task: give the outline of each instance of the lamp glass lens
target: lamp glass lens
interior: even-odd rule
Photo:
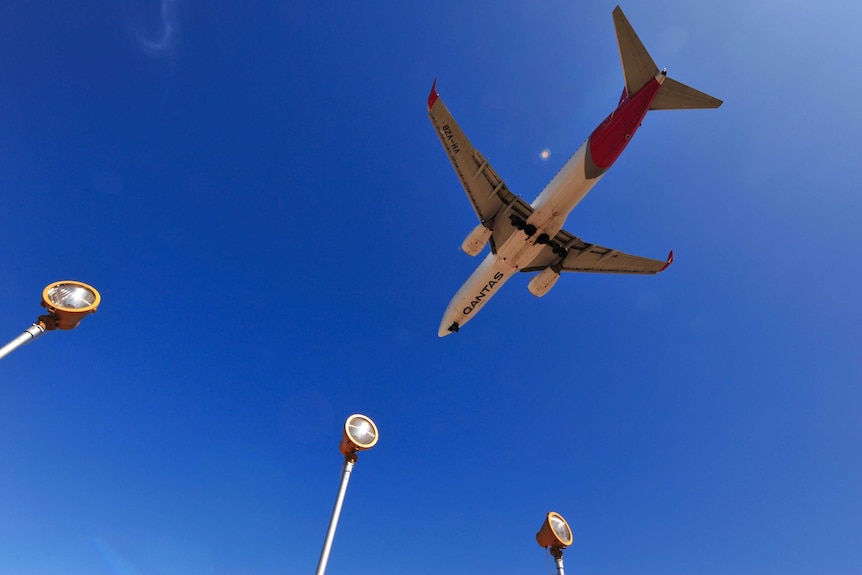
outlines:
[[[348,433],[353,441],[359,445],[368,445],[372,443],[376,436],[375,430],[369,421],[364,418],[358,417],[353,417],[348,423],[347,427]]]
[[[95,302],[96,298],[95,294],[84,287],[71,284],[60,284],[50,289],[47,294],[50,304],[57,307],[65,309],[82,309],[90,306]]]
[[[551,515],[550,520],[551,527],[561,543],[566,544],[570,543],[572,539],[571,533],[566,523],[559,517],[555,515]]]

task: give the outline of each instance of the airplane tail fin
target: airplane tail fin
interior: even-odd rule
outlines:
[[[632,95],[658,74],[659,70],[640,40],[619,6],[612,11],[625,82],[627,95]]]
[[[625,82],[626,95],[634,94],[659,73],[659,69],[645,48],[619,6],[612,11]],[[651,106],[650,110],[675,109],[717,108],[724,102],[670,78],[665,78],[660,89]]]

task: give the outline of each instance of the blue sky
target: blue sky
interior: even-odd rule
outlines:
[[[663,0],[621,6],[654,58],[672,77],[725,100],[720,110],[651,113],[617,164],[571,215],[566,228],[589,241],[658,259],[674,248],[676,263],[657,278],[567,274],[541,301],[527,293],[528,276],[513,279],[461,333],[440,340],[435,332],[447,302],[478,263],[457,249],[476,219],[426,116],[425,101],[433,78],[458,123],[513,190],[531,201],[615,103],[623,86],[609,2],[377,4],[93,0],[71,3],[6,3],[0,10],[0,271],[6,341],[39,316],[40,290],[55,279],[81,279],[102,291],[102,308],[72,333],[52,333],[5,358],[0,366],[0,574],[124,575],[309,573],[315,568],[338,484],[340,428],[348,414],[364,412],[377,422],[382,438],[355,466],[327,573],[539,573],[548,567],[533,537],[548,510],[558,511],[571,523],[576,542],[564,555],[569,572],[601,574],[735,573],[856,574],[862,564],[862,371],[858,247],[862,243],[859,146],[862,55],[855,48],[862,8],[853,3],[738,1],[708,4]]]

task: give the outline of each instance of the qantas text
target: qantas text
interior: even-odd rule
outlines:
[[[480,291],[477,295],[475,295],[469,305],[463,309],[463,314],[468,315],[478,306],[479,306],[488,295],[496,284],[503,279],[504,275],[503,273],[498,271],[494,275],[493,279],[488,282]]]

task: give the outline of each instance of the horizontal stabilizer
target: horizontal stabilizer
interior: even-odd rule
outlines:
[[[670,78],[665,78],[665,79],[649,110],[690,109],[717,108],[724,102]]]
[[[613,12],[613,16],[626,88],[626,97],[634,94],[659,74],[659,70],[621,9],[618,5]],[[650,108],[652,110],[677,109],[718,108],[722,101],[665,76],[662,85]]]

